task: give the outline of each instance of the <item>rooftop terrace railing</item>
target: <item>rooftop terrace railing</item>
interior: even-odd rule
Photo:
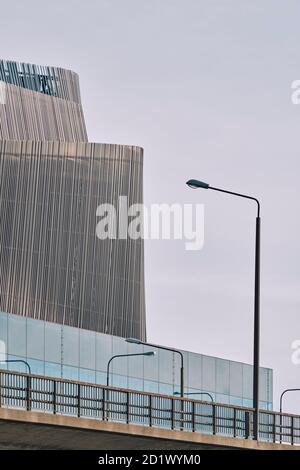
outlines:
[[[248,439],[252,439],[253,409],[217,403],[196,400],[124,389],[47,377],[0,370],[0,407],[19,409],[31,411],[88,418],[93,419],[177,430]],[[263,441],[288,443],[292,445],[300,443],[300,416],[279,413],[261,410],[259,416],[259,439]]]

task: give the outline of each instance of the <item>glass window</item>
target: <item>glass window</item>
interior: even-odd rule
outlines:
[[[8,354],[26,357],[26,317],[23,317],[15,315],[9,315],[8,324],[8,339],[7,350]]]
[[[80,344],[80,367],[88,369],[95,369],[95,362],[96,364],[95,355],[96,351],[95,340],[95,333],[91,331],[84,330],[80,330],[79,340]]]
[[[74,366],[78,368],[79,364],[79,329],[67,326],[63,326],[62,331],[62,359],[63,365],[70,365]],[[77,374],[78,377],[78,371]]]
[[[35,359],[44,360],[45,352],[45,341],[44,335],[45,331],[45,324],[43,321],[35,320],[27,318],[27,357]]]
[[[61,363],[61,334],[62,326],[54,323],[45,322],[45,360],[49,362]]]

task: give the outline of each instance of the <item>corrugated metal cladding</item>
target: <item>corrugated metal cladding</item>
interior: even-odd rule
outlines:
[[[145,313],[143,240],[100,240],[96,236],[96,208],[103,203],[113,204],[117,209],[119,196],[128,196],[128,204],[143,203],[143,149],[133,146],[87,143],[85,124],[80,102],[74,100],[76,93],[65,92],[65,99],[57,96],[62,94],[61,90],[77,90],[80,101],[77,74],[48,67],[52,78],[57,70],[60,81],[53,90],[53,94],[34,90],[34,86],[24,86],[5,83],[5,99],[0,107],[0,310],[11,313],[125,337],[146,338]],[[25,64],[16,64],[15,70],[26,69]],[[68,82],[69,73],[73,84],[69,87]],[[41,69],[37,66],[32,66],[32,71]]]

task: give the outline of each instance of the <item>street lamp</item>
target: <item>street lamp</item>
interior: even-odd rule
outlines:
[[[185,396],[198,395],[204,396],[208,396],[213,403],[214,401],[213,396],[208,392],[188,392],[184,393]],[[172,394],[176,395],[180,395],[180,392],[175,392]]]
[[[184,363],[183,354],[179,351],[175,349],[170,348],[154,344],[144,342],[140,340],[133,338],[127,338],[125,341],[129,343],[143,345],[155,348],[172,352],[179,354],[181,359],[180,378],[180,395],[183,399],[184,397]]]
[[[0,363],[22,363],[28,368],[28,372],[31,376],[31,368],[28,362],[24,360],[20,360],[22,359],[18,360],[0,360]]]
[[[280,398],[280,443],[282,440],[282,408],[283,398],[286,393],[291,392],[300,391],[300,388],[289,388],[291,389],[286,389],[281,393]]]
[[[140,353],[127,354],[123,354],[117,355],[112,356],[108,362],[107,367],[107,386],[109,386],[109,380],[110,366],[112,361],[116,358],[124,357],[143,356],[154,356],[155,354],[155,352],[151,351],[148,352]]]
[[[260,203],[257,198],[242,194],[214,187],[202,181],[191,179],[186,184],[193,189],[209,189],[228,194],[244,198],[255,201],[257,205],[256,230],[255,249],[255,282],[254,305],[254,342],[253,365],[253,406],[254,410],[253,431],[253,436],[256,441],[259,436],[259,369],[260,357],[259,359],[260,351],[260,228],[261,224],[260,213]]]

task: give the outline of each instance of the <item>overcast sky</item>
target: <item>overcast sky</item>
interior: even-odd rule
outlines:
[[[145,203],[205,203],[205,246],[200,252],[187,251],[181,241],[148,241],[145,248],[148,340],[193,351],[246,362],[252,362],[253,318],[255,204],[209,191],[190,191],[184,184],[189,177],[198,178],[220,187],[252,194],[260,198],[262,203],[262,365],[274,368],[274,404],[277,409],[279,392],[285,387],[300,387],[300,366],[293,365],[291,343],[300,337],[299,307],[300,303],[299,215],[300,209],[299,190],[300,107],[291,103],[291,83],[300,77],[300,4],[298,0],[98,0],[0,1],[1,27],[0,32],[1,58],[66,67],[79,72],[83,103],[90,141],[140,145],[145,148],[144,175]],[[299,395],[286,398],[286,409],[300,414]]]

